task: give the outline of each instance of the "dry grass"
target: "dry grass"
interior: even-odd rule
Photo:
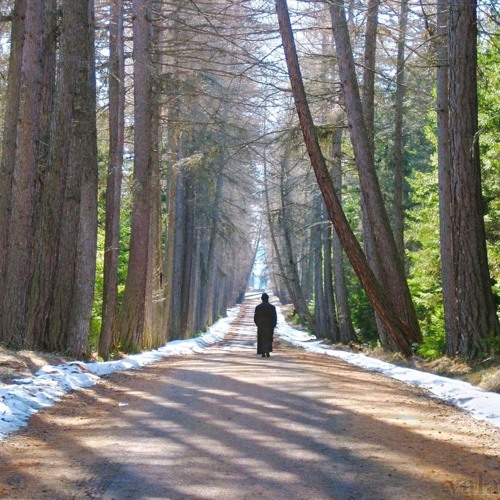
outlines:
[[[363,349],[364,354],[401,366],[405,366],[447,377],[465,381],[484,390],[492,392],[500,393],[500,358],[491,358],[474,363],[468,364],[461,360],[451,358],[444,356],[432,361],[428,361],[417,356],[407,359],[398,354],[388,353],[379,348],[377,349]]]
[[[14,351],[6,349],[0,346],[0,386],[3,384],[10,384],[14,379],[19,378],[27,377],[32,375],[45,365],[50,364],[54,365],[66,363],[69,359],[57,355],[34,351]]]
[[[432,361],[428,361],[418,356],[414,356],[408,359],[401,355],[387,352],[380,348],[369,348],[365,346],[357,344],[346,345],[338,344],[333,344],[327,340],[323,340],[323,343],[331,345],[336,349],[354,352],[358,352],[399,366],[403,366],[451,378],[463,380],[486,391],[500,393],[500,358],[491,358],[470,364],[458,359],[449,358],[445,356]],[[293,311],[293,306],[289,305],[280,307],[287,321],[291,323]],[[299,326],[292,324],[295,328],[304,329]]]

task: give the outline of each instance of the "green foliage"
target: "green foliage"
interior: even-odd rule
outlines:
[[[374,347],[378,340],[378,335],[373,310],[363,289],[354,271],[345,257],[344,263],[346,282],[349,304],[351,315],[351,319],[358,335],[359,341]],[[346,216],[358,239],[362,243],[362,225],[360,209],[360,195],[357,174],[352,170],[344,171],[343,196],[343,206]]]
[[[409,215],[406,236],[409,249],[407,253],[410,267],[409,287],[414,301],[423,335],[424,342],[418,349],[419,354],[427,358],[434,359],[444,354],[446,346],[442,292],[440,280],[439,205],[437,171],[430,172],[414,172],[409,180],[412,190],[412,197],[413,207]]]
[[[97,351],[102,320],[103,288],[104,249],[104,229],[102,225],[99,225],[98,230],[96,269],[96,279],[94,291],[94,300],[92,309],[90,327],[88,345],[91,352]]]
[[[349,296],[349,303],[351,314],[351,318],[355,327],[359,341],[372,347],[376,347],[378,343],[378,334],[373,310],[362,287],[359,282],[353,271],[346,276]]]
[[[439,204],[436,159],[426,172],[413,171],[409,180],[412,192],[411,201],[413,205],[408,215],[406,236],[408,245],[408,257],[410,268],[409,285],[416,307],[422,329],[424,341],[417,351],[424,357],[434,359],[444,354],[446,346],[442,292],[440,279],[439,226]],[[494,292],[500,297],[500,144],[497,139],[500,125],[500,55],[494,39],[490,39],[479,55],[479,114],[482,180],[485,205],[485,220],[489,258],[490,271],[494,280]],[[428,140],[435,145],[434,113],[427,118],[430,124],[426,129]],[[498,339],[494,338],[486,341],[488,351],[498,350]]]
[[[286,316],[286,319],[288,323],[294,326],[303,326],[303,324],[299,316],[299,315],[294,312],[292,312]]]
[[[491,333],[482,342],[485,353],[488,353],[489,356],[498,356],[500,353],[500,337]]]
[[[498,138],[500,127],[500,36],[489,38],[478,55],[479,70],[478,77],[480,146],[485,215],[485,223],[490,267],[490,271],[495,281],[500,281],[500,142]],[[500,293],[500,288],[497,286],[496,294]]]
[[[89,351],[93,352],[97,351],[102,321],[103,291],[104,279],[103,275],[104,269],[105,227],[105,197],[103,189],[99,196],[98,217],[97,252],[96,265],[96,278],[94,292],[94,298],[91,317],[88,343],[89,347]],[[126,278],[128,263],[128,248],[130,237],[130,197],[125,197],[122,201],[122,208],[120,222],[120,251],[118,259],[118,304],[121,304]]]

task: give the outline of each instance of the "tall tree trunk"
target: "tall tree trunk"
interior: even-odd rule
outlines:
[[[450,90],[449,99],[451,186],[453,268],[458,314],[458,330],[449,334],[459,335],[458,341],[449,342],[458,346],[458,353],[464,357],[475,358],[487,350],[485,343],[487,339],[492,340],[500,335],[500,327],[497,316],[491,287],[487,256],[483,212],[478,134],[477,67],[477,4],[470,0],[451,0],[450,5],[449,32],[449,86]]]
[[[0,167],[0,275],[3,282],[5,276],[12,196],[12,183],[16,152],[16,141],[21,91],[21,72],[23,57],[23,50],[25,31],[25,18],[26,0],[16,0],[12,11],[11,32],[11,45],[9,62],[7,94],[5,105],[2,144],[2,153]],[[0,326],[3,319],[3,299],[6,288],[4,282],[0,287]],[[8,342],[10,338],[10,331],[5,331],[0,327],[0,342]]]
[[[172,184],[171,209],[172,218],[170,219],[172,223],[171,230],[169,233],[169,238],[173,238],[173,251],[170,258],[172,269],[171,277],[170,298],[171,303],[170,308],[169,339],[179,339],[183,338],[182,325],[182,312],[183,306],[182,299],[183,279],[185,247],[186,219],[186,212],[185,173],[180,166],[174,177],[175,183]]]
[[[369,0],[368,5],[365,34],[363,80],[362,93],[361,98],[364,118],[368,136],[370,160],[375,165],[375,146],[374,142],[375,132],[375,80],[378,16],[380,0]],[[373,229],[369,220],[367,203],[361,191],[361,210],[363,233],[363,243],[368,262],[378,280],[384,282],[383,270],[377,250]],[[374,320],[377,326],[377,330],[381,344],[386,350],[392,350],[396,347],[391,344],[391,339],[379,317],[375,314]]]
[[[75,36],[77,28],[72,25],[75,21],[76,13],[71,10],[71,6],[66,3],[63,7],[63,14],[57,63],[58,67],[55,93],[52,97],[50,89],[47,96],[48,112],[52,98],[54,102],[52,119],[50,121],[50,138],[46,171],[41,173],[41,191],[36,213],[35,232],[33,255],[33,267],[29,290],[28,307],[27,345],[31,347],[43,348],[49,351],[64,352],[67,348],[66,341],[68,329],[66,320],[70,316],[68,303],[73,294],[74,276],[70,276],[74,265],[67,259],[63,261],[62,268],[69,276],[65,282],[58,275],[59,264],[67,236],[61,238],[65,214],[64,209],[67,197],[77,204],[79,199],[79,169],[72,172],[70,162],[72,152],[73,123],[75,119],[77,86],[76,76],[81,68],[79,64],[79,56],[82,41]],[[56,12],[57,4],[51,2],[48,6],[51,10],[47,21],[55,32]],[[50,85],[52,57],[47,55],[46,81],[48,90]],[[80,219],[76,212],[70,220],[69,229],[75,229],[75,221]],[[74,193],[67,187],[67,179],[77,176],[73,183]],[[75,240],[67,241],[66,250],[76,248]],[[50,46],[56,55],[56,40],[51,40]],[[67,299],[63,304],[54,302],[62,296]]]
[[[146,314],[148,308],[146,302],[152,298],[148,296],[148,278],[150,253],[151,195],[152,108],[151,103],[152,92],[151,87],[150,42],[150,17],[149,0],[133,0],[133,24],[134,45],[133,47],[134,69],[134,179],[130,245],[128,270],[122,307],[120,314],[121,339],[126,350],[133,351],[142,349],[144,338],[149,335],[150,319]]]
[[[401,5],[399,28],[396,83],[394,114],[394,141],[393,154],[394,176],[394,237],[401,261],[404,263],[405,259],[404,240],[404,160],[403,127],[404,115],[405,79],[405,47],[408,11],[408,0],[402,0]]]
[[[82,107],[81,116],[77,116],[75,134],[79,140],[79,150],[75,148],[75,165],[80,161],[79,167],[82,171],[81,184],[81,198],[79,214],[79,223],[77,244],[78,250],[76,263],[74,296],[71,311],[68,350],[74,357],[82,357],[87,354],[89,329],[94,295],[96,268],[97,236],[97,219],[98,169],[97,146],[96,104],[95,57],[94,28],[95,30],[94,0],[81,0],[82,6],[78,16],[78,24],[81,28],[81,35],[82,45],[79,51],[82,55],[81,84],[79,91],[82,101],[77,103],[76,108]]]
[[[376,52],[377,40],[378,14],[379,10],[380,0],[368,0],[368,5],[365,34],[364,57],[362,96],[362,104],[371,152],[374,153],[375,115],[375,105],[374,100],[375,78]]]
[[[286,185],[288,156],[285,151],[285,156],[281,162],[280,179],[280,199],[281,205],[280,209],[281,231],[282,233],[284,266],[287,278],[293,291],[292,300],[295,298],[294,303],[297,313],[303,323],[308,325],[315,332],[316,328],[315,322],[308,305],[305,293],[307,293],[301,283],[297,264],[297,260],[294,254],[294,249],[292,243],[292,231],[289,214],[290,210],[290,206],[288,202],[288,186]]]
[[[285,269],[284,258],[281,254],[281,250],[277,238],[277,224],[275,224],[270,200],[270,190],[268,178],[267,159],[264,156],[264,194],[266,205],[266,211],[268,222],[269,231],[273,249],[275,254],[272,260],[273,262],[277,263],[278,272],[274,279],[279,279],[285,287],[289,297],[295,308],[297,308],[297,299],[295,296],[295,291],[291,284],[291,282]],[[280,296],[280,300],[283,302]]]
[[[20,92],[17,132],[17,147],[15,153],[13,170],[9,224],[4,281],[5,293],[3,297],[2,324],[4,335],[9,337],[8,345],[14,348],[22,348],[26,334],[26,316],[27,294],[31,265],[35,203],[37,195],[36,185],[38,142],[40,138],[41,108],[41,85],[43,72],[42,63],[42,56],[44,20],[44,0],[38,0],[30,4],[30,8],[26,10],[25,27],[25,36],[21,69]]]
[[[123,0],[113,0],[111,4],[111,16],[109,30],[110,61],[109,102],[109,161],[107,174],[104,265],[102,323],[99,341],[98,353],[105,361],[109,357],[112,340],[117,308],[118,265],[119,249],[121,190],[123,159],[124,149],[125,73],[123,23]]]
[[[162,188],[161,184],[162,178],[161,172],[162,148],[162,116],[161,87],[162,57],[159,49],[161,37],[162,26],[155,23],[152,33],[152,49],[151,64],[157,68],[154,72],[152,90],[152,140],[151,161],[152,175],[150,241],[150,254],[148,275],[150,279],[147,294],[150,299],[146,304],[151,310],[146,310],[146,315],[151,317],[151,323],[150,338],[146,338],[145,348],[154,348],[164,345],[167,339],[166,324],[166,316],[167,302],[164,294],[165,290],[163,282],[163,252],[162,237],[163,233],[162,220]],[[153,1],[153,9],[156,14],[161,8],[160,2]]]
[[[188,321],[191,314],[190,289],[192,282],[193,261],[195,258],[194,252],[195,244],[195,226],[194,199],[193,176],[191,172],[185,177],[186,183],[185,217],[183,234],[184,236],[184,252],[182,258],[182,271],[180,285],[180,301],[181,305],[180,316],[181,320],[180,331],[182,338],[188,338],[193,332],[188,330]]]
[[[44,349],[45,326],[52,289],[51,275],[54,259],[50,249],[55,247],[55,242],[50,228],[54,229],[53,217],[57,215],[50,212],[50,207],[53,183],[51,172],[53,168],[52,159],[53,143],[52,139],[56,88],[56,80],[58,29],[59,17],[58,13],[57,0],[46,0],[45,5],[45,33],[42,56],[43,75],[41,99],[40,138],[38,146],[38,169],[37,182],[39,187],[40,195],[37,200],[34,221],[34,231],[31,272],[27,298],[25,349]],[[53,198],[59,200],[63,197],[58,195]]]
[[[201,272],[200,259],[201,237],[199,228],[194,225],[193,232],[194,246],[192,252],[190,277],[191,281],[188,287],[189,296],[188,299],[190,307],[189,308],[186,327],[186,331],[191,334],[198,331],[199,302],[200,292],[200,278]]]
[[[222,199],[222,191],[224,184],[224,170],[225,160],[223,157],[219,159],[220,165],[217,171],[215,190],[213,201],[213,205],[211,209],[211,215],[208,219],[209,224],[208,233],[209,238],[205,280],[206,282],[206,288],[205,296],[202,297],[203,311],[205,315],[204,320],[204,326],[210,326],[214,321],[214,301],[216,297],[216,280],[218,253],[220,251],[218,239],[218,224],[220,216],[220,206]]]
[[[437,115],[437,139],[439,190],[440,247],[441,263],[441,276],[443,296],[445,328],[447,345],[446,352],[448,356],[455,356],[458,351],[458,313],[453,268],[452,223],[451,200],[451,173],[450,150],[448,86],[448,68],[449,64],[448,43],[448,20],[449,0],[439,0],[437,5],[436,30],[436,51],[437,67],[436,71],[437,93],[436,105]]]
[[[314,304],[314,321],[317,335],[321,337],[333,340],[331,334],[328,330],[326,306],[324,293],[323,276],[323,243],[322,238],[323,234],[322,227],[322,208],[321,204],[322,200],[320,192],[313,197],[313,216],[314,214],[313,224],[310,231],[311,249],[311,254],[309,258],[313,264]]]
[[[369,223],[373,232],[376,250],[382,266],[383,276],[379,277],[388,292],[388,296],[394,308],[405,325],[409,342],[422,342],[421,333],[405,275],[403,263],[399,256],[387,213],[384,204],[374,164],[372,160],[372,148],[364,120],[363,113],[356,76],[352,51],[346,22],[344,9],[341,3],[331,4],[330,8],[338,59],[339,71],[350,130],[352,143],[357,164],[361,188],[366,206]],[[398,345],[393,347],[399,349]]]
[[[350,227],[334,189],[324,158],[319,145],[304,88],[290,22],[286,0],[276,0],[280,28],[292,89],[301,127],[308,152],[319,186],[323,194],[330,217],[341,240],[343,246],[364,288],[371,303],[383,321],[399,350],[406,355],[412,355],[411,341],[414,335],[407,331],[406,318],[402,319],[397,315],[393,305],[386,295],[369,267],[360,245]]]
[[[331,332],[330,335],[334,342],[338,342],[341,340],[340,319],[340,309],[336,305],[334,284],[333,257],[333,243],[332,241],[334,230],[330,223],[324,230],[324,242],[323,246],[324,264],[323,272],[325,304],[327,315],[328,331]],[[329,217],[327,213],[325,217]],[[340,242],[339,245],[341,249]]]
[[[166,200],[167,198],[166,209],[168,215],[165,239],[165,258],[164,263],[165,277],[164,275],[166,305],[164,322],[166,326],[166,337],[171,338],[170,326],[172,314],[173,300],[177,285],[174,279],[175,247],[176,241],[176,201],[179,170],[177,163],[180,159],[181,155],[181,142],[180,113],[181,99],[179,94],[180,90],[180,85],[177,78],[173,77],[171,83],[167,87],[167,92],[169,100],[167,114],[167,165]]]
[[[332,235],[333,265],[333,270],[335,286],[335,293],[337,309],[337,314],[339,334],[341,342],[346,344],[357,339],[353,325],[348,300],[344,266],[344,251],[340,239],[334,229]],[[342,112],[342,118],[335,123],[332,140],[333,182],[333,186],[341,204],[342,198],[342,188],[343,180],[341,160],[342,156],[342,140],[344,124],[344,117]]]
[[[58,241],[57,264],[53,288],[54,290],[49,319],[49,339],[52,346],[75,357],[81,357],[86,354],[87,342],[94,288],[97,226],[97,159],[95,74],[93,1],[89,0],[75,3],[68,0],[63,4],[63,17],[61,59],[61,66],[69,66],[61,92],[69,94],[71,102],[71,116],[67,135],[63,148],[62,165],[66,172],[60,231]]]

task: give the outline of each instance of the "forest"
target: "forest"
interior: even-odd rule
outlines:
[[[171,340],[198,335],[243,299],[254,274],[256,256],[263,255],[262,283],[295,312],[292,319],[331,343],[375,345],[389,352],[432,359],[444,356],[470,361],[497,357],[500,350],[500,46],[498,6],[494,0],[420,0],[317,0],[3,0],[0,4],[0,115],[2,136],[0,143],[0,345],[13,350],[40,350],[78,358],[109,357],[156,348]]]

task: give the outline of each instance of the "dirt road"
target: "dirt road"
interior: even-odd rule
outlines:
[[[34,416],[26,429],[0,443],[0,498],[16,499],[328,499],[405,499],[498,498],[500,494],[499,433],[495,428],[473,420],[459,410],[426,397],[422,392],[377,374],[368,373],[332,358],[304,353],[278,342],[270,359],[255,356],[255,333],[251,320],[253,309],[250,303],[225,341],[201,355],[171,358],[148,368],[113,375],[93,388],[72,393],[55,406]]]

